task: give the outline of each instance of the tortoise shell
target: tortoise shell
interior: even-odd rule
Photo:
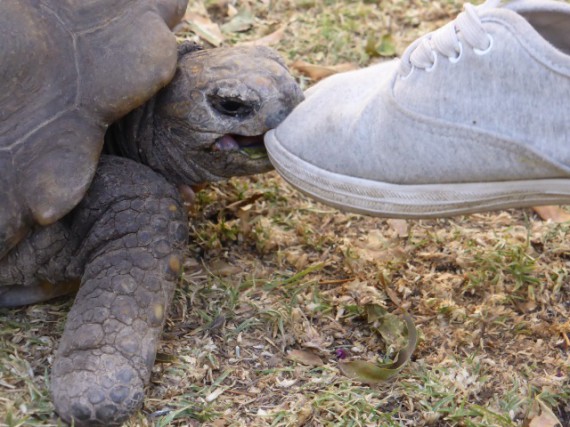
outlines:
[[[0,132],[0,258],[21,240],[35,224],[48,225],[65,215],[82,199],[94,176],[108,125],[146,101],[171,80],[176,68],[177,55],[175,38],[171,30],[185,12],[186,0],[23,0],[0,2]]]

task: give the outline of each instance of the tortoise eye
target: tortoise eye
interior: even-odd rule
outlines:
[[[255,106],[248,102],[242,100],[238,98],[230,97],[224,97],[216,95],[212,95],[209,100],[211,105],[215,110],[224,115],[228,116],[241,118],[246,117],[252,114],[255,110]]]

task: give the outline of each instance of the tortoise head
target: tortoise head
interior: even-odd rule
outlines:
[[[195,51],[180,54],[177,72],[172,82],[157,95],[154,108],[152,153],[144,153],[151,167],[159,170],[169,179],[180,184],[195,184],[227,178],[232,176],[253,174],[267,171],[272,168],[263,145],[263,135],[282,121],[303,98],[302,91],[288,71],[282,59],[271,49],[259,46],[249,46]]]

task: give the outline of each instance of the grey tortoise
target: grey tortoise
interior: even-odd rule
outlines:
[[[188,218],[181,194],[191,194],[190,186],[234,176],[258,173],[272,169],[267,157],[263,155],[263,133],[279,124],[304,97],[279,56],[267,47],[243,47],[200,50],[186,43],[177,48],[172,29],[185,11],[186,0],[22,0],[0,2],[0,171],[0,308],[37,303],[78,289],[51,370],[51,391],[56,411],[65,421],[80,426],[119,425],[142,405],[164,321],[180,272],[188,236]]]

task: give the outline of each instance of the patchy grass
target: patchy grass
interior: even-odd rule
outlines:
[[[538,414],[542,404],[551,409],[565,427],[570,425],[570,276],[570,225],[542,222],[529,210],[515,210],[428,221],[385,220],[343,213],[308,199],[291,189],[274,173],[212,186],[200,193],[193,216],[186,268],[173,304],[143,409],[126,426],[373,426],[522,426]],[[461,9],[457,1],[385,1],[281,0],[235,1],[195,1],[192,9],[222,24],[232,19],[228,15],[248,8],[254,16],[249,31],[226,34],[228,44],[258,39],[284,27],[284,34],[274,45],[290,63],[299,59],[316,64],[333,65],[347,61],[362,66],[382,60],[391,49],[398,54],[416,37],[446,22]],[[49,369],[71,300],[64,300],[0,313],[0,426],[60,425],[49,399]],[[372,302],[393,311],[399,303],[414,317],[421,338],[412,360],[395,379],[373,388],[342,377],[338,369],[339,355],[373,361],[393,357],[396,349],[373,333],[359,313],[361,305]],[[291,360],[290,351],[297,350],[301,359]],[[306,77],[298,77],[305,86],[312,84]]]

